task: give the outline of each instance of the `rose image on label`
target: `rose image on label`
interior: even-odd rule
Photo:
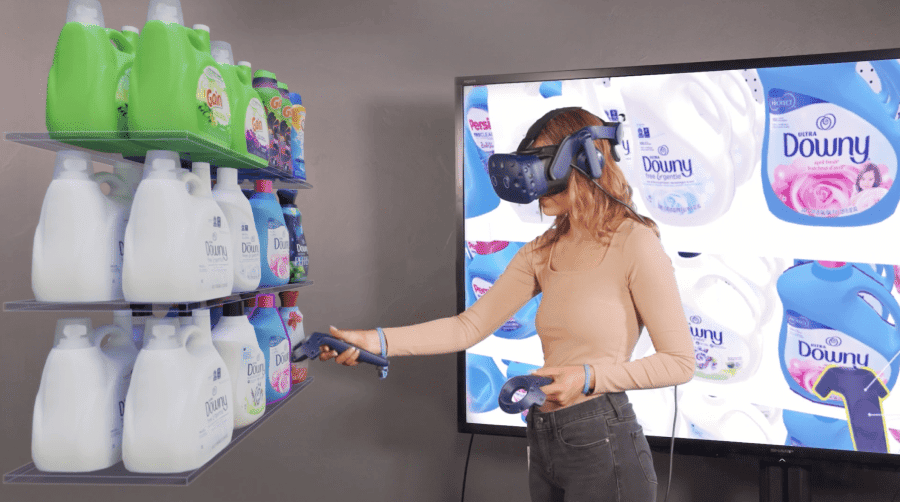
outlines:
[[[290,366],[290,349],[288,340],[284,338],[271,337],[269,345],[270,355],[270,362],[269,381],[272,388],[279,393],[285,393],[290,390],[291,379]]]
[[[787,310],[787,334],[783,357],[788,364],[788,371],[794,381],[807,392],[814,393],[815,383],[828,366],[834,366],[852,368],[871,368],[877,372],[883,370],[877,377],[886,385],[891,375],[891,369],[881,354],[859,341],[847,335],[790,310]],[[832,395],[829,401],[840,401],[840,397]]]
[[[207,66],[201,75],[198,83],[197,98],[201,103],[201,107],[205,105],[209,112],[209,117],[212,124],[220,126],[228,126],[231,121],[231,115],[230,106],[226,90],[226,85],[220,72],[215,67]]]
[[[887,138],[876,128],[854,113],[823,100],[796,92],[774,88],[769,91],[767,102],[770,116],[770,136],[768,147],[769,182],[777,198],[790,209],[804,215],[826,218],[841,217],[860,213],[874,207],[887,193],[897,175],[897,158]]]
[[[289,261],[289,255],[290,247],[289,236],[286,226],[271,218],[268,218],[268,246],[267,251],[268,265],[273,274],[282,279],[288,279],[290,274]]]
[[[256,98],[252,98],[248,106],[245,119],[245,134],[248,153],[259,157],[263,159],[268,159],[268,151],[270,143],[269,131],[267,123],[266,112],[264,107],[260,100]]]

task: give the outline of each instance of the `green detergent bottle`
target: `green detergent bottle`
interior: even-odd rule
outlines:
[[[46,124],[51,137],[63,141],[87,138],[101,138],[106,140],[94,142],[78,142],[77,145],[97,150],[111,152],[116,151],[123,136],[121,127],[127,108],[120,110],[127,102],[127,92],[123,93],[124,100],[119,100],[119,90],[128,88],[128,72],[134,62],[136,34],[119,32],[105,27],[101,5],[98,0],[70,0],[66,23],[60,33],[47,83]]]
[[[268,154],[269,138],[265,108],[253,86],[252,68],[249,62],[242,61],[235,67],[230,43],[222,41],[212,41],[211,50],[214,59],[220,66],[229,94],[232,115],[231,142],[231,151],[242,156],[254,156],[259,167],[265,167],[268,162]],[[222,166],[222,161],[217,162],[214,158],[212,162]]]
[[[209,28],[204,25],[196,25],[191,29],[184,27],[180,0],[151,0],[148,12],[148,20],[141,32],[131,78],[128,124],[131,137],[140,140],[174,138],[184,132],[196,135],[199,143],[185,142],[179,144],[180,153],[208,152],[211,148],[201,143],[212,143],[214,147],[230,148],[231,140],[232,113],[226,84],[220,68],[211,55]]]
[[[293,105],[290,99],[288,87],[284,82],[278,82],[278,88],[282,98],[282,114],[284,120],[280,134],[283,141],[281,150],[279,152],[278,166],[286,175],[293,176],[292,158],[291,151]]]
[[[278,85],[277,77],[274,73],[263,70],[257,70],[253,81],[253,85],[266,109],[268,130],[270,138],[269,150],[269,169],[282,170],[283,166],[279,165],[280,153],[282,148],[280,131],[284,122],[283,109],[283,100]]]

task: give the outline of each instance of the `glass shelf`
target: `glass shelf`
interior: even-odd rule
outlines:
[[[7,484],[82,484],[105,485],[154,485],[187,486],[233,448],[237,444],[309,385],[314,377],[308,377],[304,381],[293,386],[290,392],[284,399],[272,405],[268,405],[264,415],[251,425],[234,431],[231,442],[222,451],[201,467],[193,471],[169,474],[140,474],[127,471],[122,462],[106,469],[85,473],[49,473],[38,470],[32,462],[4,475],[3,481]]]
[[[233,294],[225,297],[208,300],[201,302],[178,302],[147,304],[122,300],[101,302],[42,302],[35,300],[27,300],[7,302],[3,304],[4,311],[109,311],[130,309],[134,311],[141,311],[166,310],[173,306],[180,309],[190,309],[211,308],[225,304],[249,299],[261,294],[273,294],[283,291],[295,289],[313,284],[312,280],[308,280],[275,287],[264,288],[254,291]]]
[[[170,150],[179,152],[183,167],[189,168],[192,161],[202,161],[211,163],[211,175],[214,180],[218,166],[238,168],[238,177],[241,182],[259,179],[271,179],[280,185],[276,188],[313,188],[309,183],[292,177],[279,170],[269,168],[266,162],[258,157],[250,155],[241,155],[188,131],[159,131],[157,132],[130,132],[125,139],[118,133],[38,133],[6,132],[5,140],[50,151],[57,152],[61,150],[77,150],[90,154],[94,162],[110,165],[120,162],[142,165],[147,150]]]

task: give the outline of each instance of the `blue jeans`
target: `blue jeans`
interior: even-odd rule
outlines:
[[[543,414],[533,405],[527,416],[527,432],[529,451],[529,483],[532,502],[656,502],[657,478],[648,444],[625,393],[611,393],[569,407]]]

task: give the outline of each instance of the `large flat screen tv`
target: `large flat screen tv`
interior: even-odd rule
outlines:
[[[696,364],[693,381],[678,387],[677,448],[683,452],[734,452],[900,464],[900,397],[893,396],[900,368],[900,292],[900,216],[896,212],[900,191],[896,183],[900,142],[900,49],[862,52],[650,66],[456,78],[456,127],[458,208],[458,311],[463,311],[488,290],[518,249],[550,228],[554,219],[542,216],[536,202],[524,206],[500,200],[493,191],[486,165],[491,153],[512,153],[533,121],[555,108],[580,106],[607,121],[621,122],[627,132],[618,146],[619,164],[633,189],[636,209],[657,221],[665,251],[672,261],[695,348]],[[538,295],[488,338],[459,355],[459,431],[524,437],[524,417],[501,412],[496,399],[505,380],[543,365],[541,342],[533,321],[541,301]],[[673,423],[674,388],[627,391],[652,446],[668,445]],[[633,359],[653,354],[653,346],[645,330],[634,347]]]

